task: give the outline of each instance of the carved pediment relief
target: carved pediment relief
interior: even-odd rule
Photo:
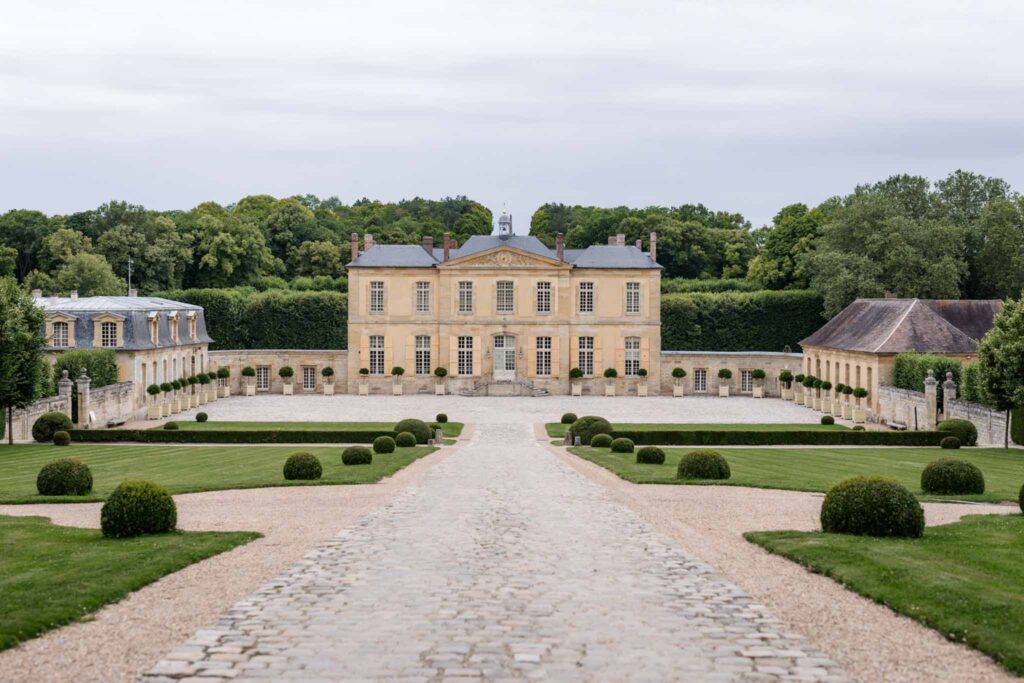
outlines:
[[[440,268],[456,267],[463,268],[568,268],[569,264],[545,257],[506,247],[500,247],[478,253],[453,259],[446,263],[438,264]]]

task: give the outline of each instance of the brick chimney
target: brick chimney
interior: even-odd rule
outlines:
[[[353,232],[351,235],[351,256],[350,260],[354,261],[358,258],[359,254],[358,242],[359,242],[357,233]]]
[[[137,297],[138,295],[138,290],[133,288],[128,290],[128,296],[131,297]]]
[[[650,259],[656,263],[657,261],[656,245],[657,243],[657,232],[650,232],[649,253]]]
[[[450,245],[450,233],[446,232],[443,235],[443,260],[445,263],[449,259]]]
[[[564,235],[560,232],[556,234],[556,245],[557,257],[559,261],[564,261]]]
[[[617,246],[621,246],[619,247],[625,246],[625,234],[620,233],[616,235],[616,242]]]
[[[368,251],[370,249],[374,246],[374,239],[372,234],[366,234],[364,237],[364,251]]]
[[[71,290],[69,294],[69,298],[73,300],[77,300],[78,298],[78,291],[76,290]]]
[[[433,236],[422,236],[422,247],[428,254],[433,255]]]
[[[611,246],[615,246],[617,242],[617,236],[615,235],[609,235],[608,238],[608,245]]]

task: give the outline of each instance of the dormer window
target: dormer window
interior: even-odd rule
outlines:
[[[56,312],[47,317],[45,334],[51,348],[75,348],[75,318],[63,313]]]
[[[188,312],[189,334],[192,341],[196,341],[198,337],[197,330],[198,314],[194,311]]]
[[[52,346],[56,348],[68,348],[69,332],[69,327],[67,322],[61,321],[53,322],[52,333]]]
[[[105,348],[115,348],[118,346],[117,323],[113,322],[100,322],[100,334],[101,346]]]
[[[159,313],[156,312],[152,312],[147,315],[149,321],[151,342],[155,347],[159,342]]]
[[[173,344],[180,344],[179,325],[179,313],[176,311],[168,315],[168,323],[170,335]]]
[[[118,348],[124,345],[123,329],[124,319],[122,316],[107,312],[94,317],[92,321],[94,329],[92,342],[94,348]]]

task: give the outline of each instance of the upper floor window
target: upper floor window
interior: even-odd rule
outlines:
[[[67,347],[69,340],[69,327],[67,322],[62,322],[58,321],[53,323],[52,328],[52,347]]]
[[[384,281],[370,281],[369,313],[384,313]]]
[[[547,336],[543,336],[536,339],[536,375],[543,377],[551,376],[552,362],[552,344],[551,337]]]
[[[551,313],[551,282],[538,282],[536,292],[536,309],[537,313]]]
[[[626,314],[640,314],[640,282],[626,282]]]
[[[514,283],[511,281],[498,281],[496,293],[496,309],[498,313],[510,313],[514,312]]]
[[[460,281],[458,284],[458,313],[472,313],[473,309],[473,283],[470,281]]]
[[[431,309],[430,306],[430,282],[416,282],[415,305],[415,309],[417,313],[429,313]]]
[[[117,323],[113,322],[101,322],[100,336],[101,346],[111,348],[117,347]]]
[[[625,368],[624,366],[625,375],[629,377],[634,377],[638,376],[640,367],[640,337],[627,337],[625,340]]]
[[[192,340],[196,340],[198,335],[197,334],[197,327],[198,317],[193,311],[189,316],[189,335]]]
[[[371,335],[369,338],[369,370],[371,375],[379,376],[384,375],[385,358],[384,337],[381,335]]]
[[[415,375],[429,375],[431,371],[431,338],[427,335],[417,335],[415,338],[415,346],[414,350],[415,358]]]
[[[179,318],[177,312],[176,312],[168,316],[168,322],[169,332],[172,340],[175,344],[179,343],[179,328],[178,330]]]
[[[591,377],[594,373],[594,337],[590,336],[581,336],[579,339],[579,368],[582,372],[584,376]]]
[[[590,282],[582,282],[579,286],[579,313],[592,313],[594,310],[594,283]]]

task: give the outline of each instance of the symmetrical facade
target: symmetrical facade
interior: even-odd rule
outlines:
[[[405,369],[404,380],[430,385],[437,367],[447,370],[449,386],[455,391],[514,385],[568,394],[570,369],[579,367],[585,378],[601,378],[607,368],[614,368],[620,378],[637,378],[643,370],[658,378],[660,359],[660,267],[656,262],[656,236],[652,233],[650,250],[644,253],[639,244],[626,245],[622,234],[611,238],[610,244],[566,251],[560,236],[553,250],[531,236],[514,235],[509,214],[501,215],[498,235],[472,237],[461,247],[448,241],[438,249],[428,237],[422,245],[375,245],[368,235],[361,253],[354,234],[349,267],[348,378],[351,387],[361,374],[371,382],[385,382],[395,366]]]

